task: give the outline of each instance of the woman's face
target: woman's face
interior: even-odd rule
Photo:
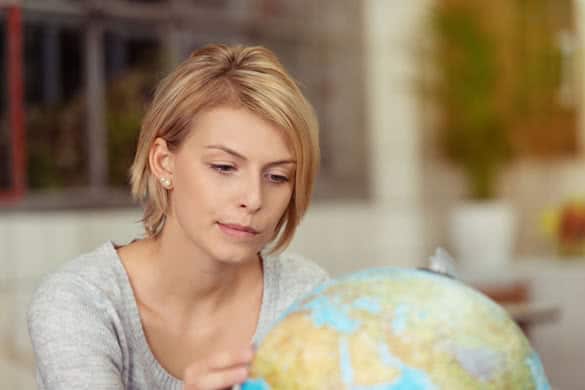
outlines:
[[[257,258],[257,253],[274,238],[276,227],[288,206],[293,192],[296,166],[293,156],[280,129],[244,108],[218,107],[202,113],[198,116],[190,135],[172,157],[173,165],[173,188],[170,194],[171,214],[167,222],[174,222],[186,237],[208,256],[221,262],[240,262]]]

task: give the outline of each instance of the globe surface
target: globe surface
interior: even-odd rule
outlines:
[[[326,283],[292,306],[275,325],[260,344],[251,368],[251,379],[242,385],[242,390],[334,389],[371,390],[424,389],[533,389],[542,390],[550,388],[539,358],[520,329],[501,307],[480,293],[458,281],[426,271],[391,268],[382,268],[363,271]]]

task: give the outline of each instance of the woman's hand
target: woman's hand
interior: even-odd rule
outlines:
[[[216,390],[230,388],[234,385],[243,383],[248,378],[249,372],[249,366],[254,355],[253,348],[250,347],[244,350],[221,352],[205,360],[195,363],[186,368],[184,375],[184,390]]]

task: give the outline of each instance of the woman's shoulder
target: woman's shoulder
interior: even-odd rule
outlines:
[[[111,300],[120,296],[120,285],[124,278],[122,264],[117,260],[115,248],[112,242],[106,242],[93,250],[68,261],[54,271],[44,276],[41,280],[33,297],[31,306],[37,305],[50,300],[56,300],[66,297],[82,300],[90,300],[105,296]]]
[[[260,323],[256,333],[255,340],[262,340],[272,325],[289,306],[309,293],[318,286],[329,280],[329,276],[327,272],[314,261],[300,255],[287,252],[282,254],[267,256],[264,257],[264,296],[262,320]]]
[[[282,293],[289,298],[298,298],[308,293],[317,286],[329,280],[329,276],[326,270],[316,263],[316,262],[301,255],[293,253],[284,253],[269,258],[265,266],[265,278],[270,288],[275,289]]]
[[[271,260],[273,264],[278,271],[282,280],[291,283],[315,282],[324,281],[329,278],[328,273],[316,262],[306,257],[296,253],[290,253],[286,252],[273,257]]]
[[[116,252],[112,243],[107,243],[66,263],[57,270],[44,277],[34,294],[27,311],[27,323],[32,345],[38,364],[38,378],[47,388],[57,385],[67,388],[80,388],[94,380],[97,387],[106,388],[122,388],[124,356],[128,354],[130,342],[126,332],[129,317],[125,317],[123,294],[116,262]]]

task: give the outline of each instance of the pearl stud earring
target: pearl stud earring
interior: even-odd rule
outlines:
[[[167,189],[171,187],[171,180],[169,178],[165,177],[161,177],[160,180],[161,185]]]

